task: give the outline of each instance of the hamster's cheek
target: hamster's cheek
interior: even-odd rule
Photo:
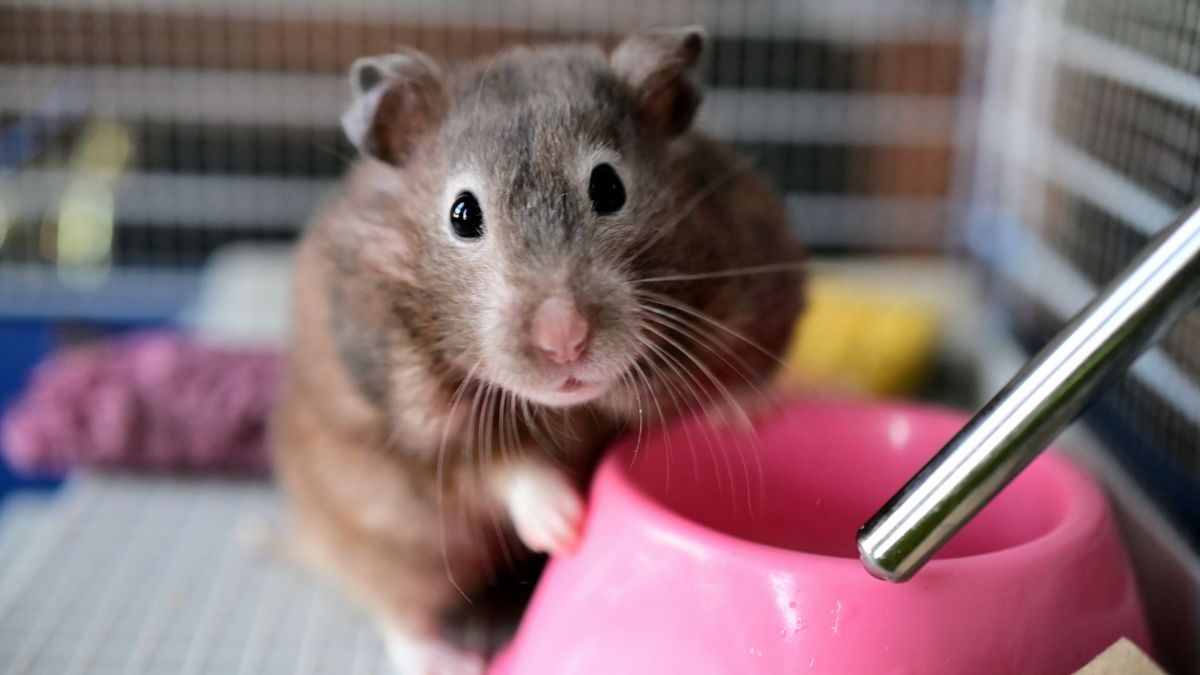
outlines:
[[[513,288],[498,275],[483,279],[477,289],[478,309],[472,320],[475,325],[475,337],[478,342],[486,370],[498,377],[505,377],[505,373],[520,369],[523,364],[520,355],[522,344],[520,337],[523,322],[519,299]]]

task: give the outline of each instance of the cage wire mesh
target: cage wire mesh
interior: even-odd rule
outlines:
[[[586,40],[611,45],[627,32],[653,25],[703,24],[709,33],[702,125],[750,155],[785,194],[800,235],[816,250],[939,250],[948,240],[952,165],[963,136],[959,92],[965,40],[979,14],[963,2],[863,0],[849,2],[622,0],[616,2],[379,0],[0,0],[0,317],[155,319],[174,315],[196,292],[200,273],[222,247],[238,242],[292,241],[353,156],[337,125],[349,93],[344,74],[353,59],[408,44],[447,62],[486,56],[507,44]],[[327,592],[266,563],[235,555],[234,522],[275,508],[264,487],[229,483],[179,484],[85,476],[36,518],[5,507],[0,535],[0,673],[388,673],[382,646],[368,625]]]
[[[703,24],[711,37],[702,76],[708,89],[699,124],[752,156],[785,195],[800,235],[815,252],[937,251],[960,238],[952,207],[960,193],[972,197],[966,241],[996,275],[995,302],[1030,348],[1040,345],[1200,189],[1200,0],[845,0],[751,0],[483,1],[470,0],[0,0],[0,317],[125,319],[171,317],[193,296],[200,270],[216,251],[233,242],[290,242],[353,156],[336,124],[349,94],[343,73],[354,58],[408,44],[449,62],[484,56],[508,44],[588,40],[610,45],[627,32],[652,25]],[[1090,418],[1114,440],[1115,453],[1197,543],[1200,537],[1200,315],[1195,311],[1104,398]],[[15,641],[30,672],[66,672]],[[101,653],[73,650],[67,651],[68,671],[87,672]],[[112,672],[128,672],[128,650],[116,645]],[[971,72],[978,46],[987,46],[986,72]],[[87,635],[110,635],[101,610]],[[320,672],[321,668],[283,666],[279,672]],[[163,672],[210,672],[194,664]],[[972,181],[961,191],[955,176],[969,173]]]
[[[611,2],[368,0],[335,3],[312,0],[6,0],[0,7],[0,316],[160,318],[172,315],[194,294],[199,271],[214,252],[233,242],[292,240],[353,155],[336,124],[348,94],[343,74],[353,58],[409,44],[449,62],[485,56],[507,44],[586,40],[612,45],[621,35],[645,26],[701,23],[710,34],[701,125],[752,157],[786,195],[795,226],[813,251],[930,251],[955,241],[956,169],[972,164],[970,244],[1002,279],[998,301],[1029,346],[1041,344],[1197,192],[1200,168],[1200,3],[1190,0],[1001,0],[995,3],[942,0],[765,1],[663,0]],[[1200,315],[1193,313],[1106,398],[1101,421],[1119,440],[1126,460],[1196,538],[1200,514]],[[983,100],[976,106],[970,56],[977,37],[986,31],[988,54]]]
[[[1031,348],[1040,347],[1159,231],[1200,194],[1200,4],[1192,0],[1050,0],[1006,0],[996,4],[989,48],[988,86],[981,103],[980,139],[970,239],[973,247],[998,273],[997,300],[1020,338]],[[1200,311],[1193,310],[1105,396],[1088,417],[1093,426],[1109,437],[1116,455],[1197,546],[1200,542]]]
[[[944,246],[949,220],[946,206],[961,129],[959,94],[965,35],[979,13],[963,2],[945,0],[821,2],[624,1],[614,2],[375,0],[269,0],[209,2],[190,0],[8,0],[0,5],[0,126],[3,130],[0,212],[0,313],[154,316],[170,312],[193,291],[196,270],[219,248],[234,241],[291,241],[352,155],[337,126],[348,95],[344,74],[354,58],[408,44],[449,62],[485,56],[507,44],[586,40],[610,45],[627,32],[651,26],[703,24],[710,34],[701,125],[752,156],[784,193],[802,236],[816,250],[933,250]]]

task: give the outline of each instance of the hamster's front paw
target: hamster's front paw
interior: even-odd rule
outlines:
[[[563,474],[546,466],[532,465],[512,468],[503,483],[502,496],[509,515],[521,540],[534,551],[556,554],[571,550],[576,545],[583,522],[584,508],[583,500],[576,489]]]
[[[732,391],[728,396],[720,397],[703,410],[711,428],[721,429],[743,434],[752,432],[755,425],[767,418],[777,409],[779,402],[773,394],[763,392],[757,389],[739,388]]]
[[[385,633],[385,641],[390,661],[396,675],[483,675],[486,665],[483,657],[478,654],[463,650],[447,642],[436,639],[425,639],[416,637],[404,632]]]

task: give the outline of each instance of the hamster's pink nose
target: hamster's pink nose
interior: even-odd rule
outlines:
[[[531,336],[533,345],[547,358],[558,364],[566,364],[577,360],[586,349],[589,337],[590,327],[588,322],[571,299],[561,296],[552,296],[544,301],[534,312],[531,323]]]

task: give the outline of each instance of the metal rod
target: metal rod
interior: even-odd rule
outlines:
[[[1087,306],[974,417],[965,427],[858,531],[860,558],[870,573],[886,581],[901,582],[911,577],[960,529],[1048,445],[1112,377],[1122,372],[1200,299],[1200,201],[1153,239],[1130,265]]]

